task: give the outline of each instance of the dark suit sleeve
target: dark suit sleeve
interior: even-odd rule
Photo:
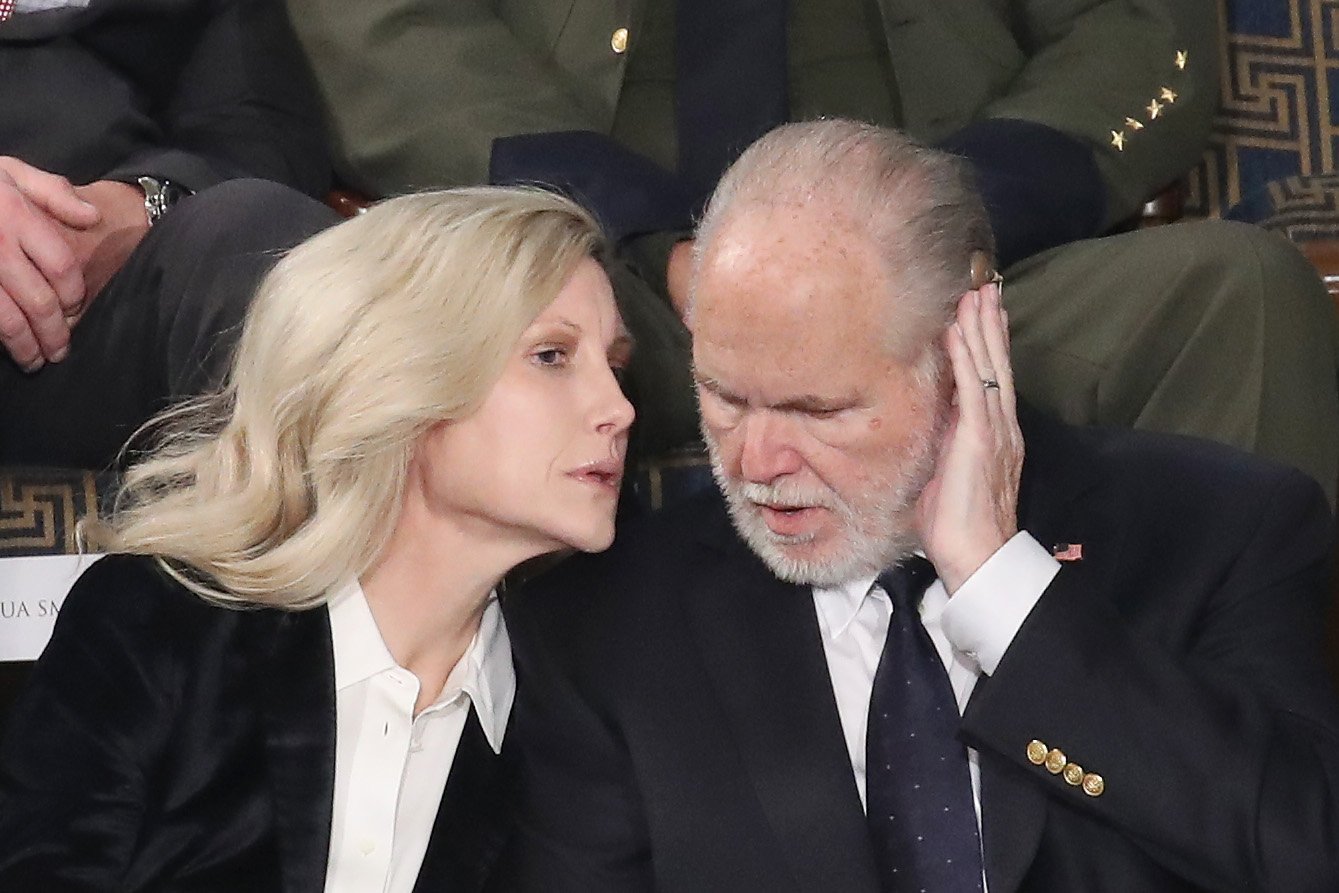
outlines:
[[[1168,870],[1206,889],[1316,891],[1339,890],[1339,710],[1321,658],[1321,624],[1333,538],[1329,514],[1316,485],[1295,472],[1279,470],[1262,500],[1242,495],[1239,518],[1186,517],[1187,529],[1176,531],[1151,518],[1127,535],[1136,538],[1149,586],[1128,586],[1109,600],[1070,584],[1077,577],[1062,570],[1024,623],[993,676],[982,684],[964,715],[964,737],[988,759],[1002,760],[1031,776],[1045,792],[1116,827]],[[1105,792],[1094,798],[1026,760],[1027,743],[1035,737],[1105,780]],[[1225,559],[1215,565],[1186,565],[1216,549]],[[1171,586],[1182,591],[1174,598],[1146,598]],[[1180,615],[1178,605],[1194,604],[1193,614]]]
[[[616,731],[577,692],[533,628],[535,618],[520,610],[507,615],[518,672],[518,694],[507,746],[521,748],[522,790],[519,827],[501,861],[502,871],[497,888],[508,891],[608,893],[652,890],[649,836],[630,758]]]
[[[317,198],[329,188],[329,164],[318,102],[281,4],[270,0],[218,0],[209,4],[206,20],[184,63],[153,116],[158,133],[146,134],[135,149],[112,166],[101,179],[130,180],[141,173],[165,177],[198,191],[225,180],[248,177],[262,178],[288,185]]]
[[[0,890],[118,891],[145,818],[147,773],[163,749],[173,708],[170,680],[175,673],[171,630],[156,616],[154,592],[161,587],[145,563],[120,557],[104,559],[83,574],[63,604],[52,639],[37,663],[28,686],[14,708],[0,752]]]

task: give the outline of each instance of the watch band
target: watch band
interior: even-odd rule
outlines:
[[[144,204],[149,226],[155,225],[181,198],[191,195],[191,191],[165,178],[161,179],[149,176],[139,176],[135,180],[144,192]]]

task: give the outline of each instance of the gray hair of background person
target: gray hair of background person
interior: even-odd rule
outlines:
[[[957,301],[971,286],[971,258],[975,251],[994,257],[994,242],[988,218],[965,160],[921,144],[898,131],[844,119],[828,119],[788,124],[774,129],[747,149],[722,178],[711,198],[697,232],[695,266],[728,222],[742,214],[791,206],[831,212],[854,230],[866,234],[882,260],[896,313],[890,347],[908,360],[951,319]]]
[[[297,609],[320,604],[334,586],[374,564],[398,517],[412,453],[421,434],[438,422],[468,417],[497,381],[520,335],[559,292],[580,261],[604,251],[599,227],[585,211],[562,197],[536,190],[480,187],[423,193],[392,199],[301,244],[283,258],[261,284],[245,323],[230,376],[221,391],[169,411],[148,424],[155,445],[149,457],[130,468],[110,519],[86,526],[90,544],[111,550],[153,555],[182,583],[207,599],[226,604],[250,603]]]

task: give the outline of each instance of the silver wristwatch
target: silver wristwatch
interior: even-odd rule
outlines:
[[[135,179],[144,192],[144,204],[149,225],[153,226],[181,199],[192,194],[191,191],[165,178],[161,179],[148,176],[140,176]]]

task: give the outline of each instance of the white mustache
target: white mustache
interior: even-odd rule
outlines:
[[[769,484],[754,482],[737,482],[735,485],[740,496],[756,505],[777,505],[792,508],[823,508],[833,510],[842,508],[839,500],[829,491],[815,491],[796,483],[783,481]]]

